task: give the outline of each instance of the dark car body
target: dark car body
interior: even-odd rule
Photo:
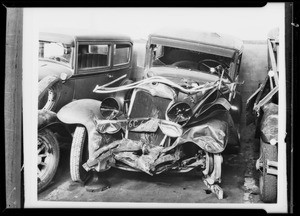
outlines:
[[[218,185],[221,181],[221,175],[222,153],[228,145],[239,145],[238,127],[236,127],[241,104],[240,98],[236,88],[242,51],[242,41],[222,38],[218,34],[208,33],[199,33],[178,35],[167,32],[167,34],[151,34],[147,44],[146,57],[145,78],[137,82],[117,87],[110,87],[98,85],[94,88],[94,93],[101,95],[112,94],[102,101],[86,99],[69,103],[58,112],[58,118],[63,122],[69,124],[78,124],[78,134],[76,128],[72,145],[75,152],[79,149],[88,149],[88,156],[84,158],[81,152],[75,153],[76,158],[82,158],[76,162],[71,163],[71,176],[74,181],[82,181],[78,164],[86,171],[94,171],[101,172],[113,167],[133,171],[142,171],[150,175],[154,175],[169,171],[178,172],[187,172],[198,167],[204,175],[204,182],[212,191],[217,194],[219,199],[223,199],[223,191]],[[208,59],[213,65],[204,68],[198,68],[198,62]],[[87,130],[87,139],[83,134],[83,130]],[[236,48],[232,44],[235,40],[238,44]],[[181,65],[171,65],[179,61]],[[233,120],[234,114],[237,121]],[[157,45],[161,46],[159,51]],[[169,54],[173,51],[174,55]],[[158,60],[157,64],[153,62]]]
[[[54,90],[55,96],[55,105],[51,111],[58,111],[64,105],[74,100],[85,98],[102,99],[98,94],[93,93],[93,89],[96,84],[109,84],[109,86],[118,86],[125,80],[130,78],[132,66],[132,41],[129,36],[124,36],[111,34],[89,35],[67,35],[52,33],[40,33],[39,38],[39,67],[38,80],[40,81],[49,77],[55,77],[57,82],[61,82],[58,88]],[[44,86],[40,92],[45,91],[52,82],[45,82]]]

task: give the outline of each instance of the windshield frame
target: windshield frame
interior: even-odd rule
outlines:
[[[74,69],[74,60],[75,48],[74,46],[70,44],[66,44],[61,42],[55,41],[51,41],[39,40],[39,60],[47,61],[57,63],[63,65],[72,69]],[[42,47],[41,44],[45,44],[45,43],[50,44],[58,44],[58,45],[63,47],[65,52],[69,52],[70,53],[65,53],[64,55],[66,54],[70,56],[69,58],[69,62],[59,61],[55,59],[47,57],[45,57],[41,56],[41,49],[45,49],[44,45]],[[62,56],[56,56],[59,57],[64,57]]]
[[[228,76],[230,74],[231,66],[232,62],[234,64],[236,64],[234,56],[230,58],[230,57],[208,53],[192,50],[187,49],[185,48],[174,46],[168,46],[170,45],[159,43],[160,44],[156,44],[152,43],[148,45],[148,50],[149,50],[148,54],[147,67],[149,69],[153,67],[167,67],[176,69],[177,67],[174,66],[166,64],[159,59],[154,59],[156,58],[155,54],[155,50],[157,47],[158,46],[169,47],[173,48],[180,49],[192,52],[207,54],[217,56],[221,56],[219,57],[230,59],[229,65],[227,61],[226,64],[228,64],[228,68],[226,68]],[[195,73],[200,72],[206,73],[210,74],[207,71],[191,69],[183,68],[178,67],[179,68],[183,70],[194,71]],[[153,65],[153,62],[158,60],[163,64],[161,65],[156,65],[158,66]],[[215,74],[210,73],[211,74],[216,76],[220,76],[219,75],[215,73]],[[165,50],[161,53],[165,54]]]

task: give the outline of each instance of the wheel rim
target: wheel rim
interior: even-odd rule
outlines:
[[[45,110],[51,110],[54,104],[55,97],[54,90],[52,87],[48,89],[48,94],[47,101],[43,108]]]
[[[50,142],[47,138],[43,136],[39,136],[38,139],[38,148],[37,152],[38,152],[37,172],[38,183],[43,180],[49,171],[50,170],[51,170],[54,165],[55,161],[54,159],[53,150]]]

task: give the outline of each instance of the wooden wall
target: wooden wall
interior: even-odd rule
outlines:
[[[22,173],[22,125],[21,127],[22,119],[22,47],[23,13],[22,8],[7,8],[6,38],[5,53],[6,51],[5,68],[5,100],[4,104],[5,112],[5,155],[6,187],[6,208],[19,208],[23,206],[21,197],[22,189],[21,185]]]

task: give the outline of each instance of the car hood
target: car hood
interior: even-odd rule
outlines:
[[[172,81],[178,84],[182,83],[183,82],[196,82],[200,84],[204,84],[208,82],[213,82],[218,80],[220,78],[216,75],[210,74],[199,71],[196,71],[172,67],[151,67],[147,72],[146,70],[146,75],[147,77],[149,73],[155,76],[161,76],[167,78]]]
[[[39,81],[45,77],[51,75],[60,77],[61,74],[64,73],[68,76],[66,77],[68,78],[73,74],[73,70],[70,68],[61,64],[55,62],[44,60],[39,60],[38,78],[38,82]]]

